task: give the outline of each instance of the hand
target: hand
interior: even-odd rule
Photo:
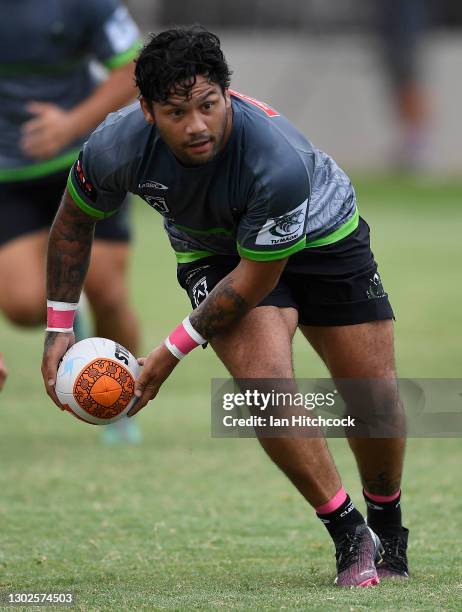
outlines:
[[[8,371],[4,363],[3,358],[3,356],[0,352],[0,391],[1,391],[3,387],[8,374]]]
[[[59,401],[55,391],[56,376],[59,363],[66,352],[75,342],[75,337],[73,332],[69,333],[53,332],[46,332],[41,370],[44,381],[46,392],[57,406],[62,410],[64,409]]]
[[[138,363],[144,367],[135,384],[135,395],[139,398],[135,404],[128,413],[129,417],[133,416],[140,410],[152,399],[156,396],[161,386],[179,362],[166,347],[163,343],[157,347],[145,358],[138,359]]]
[[[38,102],[32,102],[27,105],[27,110],[31,113],[35,115],[35,117],[25,122],[22,127],[21,148],[25,155],[32,158],[41,159],[45,159],[53,157],[63,148],[75,139],[77,135],[76,133],[72,114],[53,104]]]

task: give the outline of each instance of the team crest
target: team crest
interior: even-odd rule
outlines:
[[[301,205],[285,214],[278,217],[272,217],[268,219],[258,233],[256,240],[256,245],[276,245],[291,242],[302,237],[305,230],[305,222],[307,211],[307,206],[308,200],[305,200]]]
[[[166,214],[170,212],[170,211],[166,203],[165,198],[158,196],[151,196],[145,195],[144,198],[150,206],[162,214]]]
[[[375,299],[385,297],[386,293],[383,287],[380,275],[377,271],[370,280],[369,287],[367,291],[367,295],[369,299]]]
[[[208,295],[207,278],[204,276],[198,281],[194,285],[192,290],[192,294],[193,300],[195,307],[198,307],[205,299]]]
[[[304,211],[300,210],[295,212],[276,219],[274,227],[269,230],[273,236],[281,237],[285,237],[294,233],[298,232],[300,228],[304,221]]]

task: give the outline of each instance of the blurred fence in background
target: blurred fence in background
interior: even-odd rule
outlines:
[[[313,31],[333,32],[347,28],[351,30],[370,29],[375,28],[380,13],[384,6],[393,4],[393,0],[337,0],[269,0],[129,0],[128,4],[138,17],[159,25],[182,24],[197,22],[221,28],[268,28]],[[411,4],[426,5],[432,16],[431,22],[437,27],[462,27],[462,4],[449,0],[413,0]],[[408,0],[399,0],[400,4],[408,4]]]
[[[350,171],[379,173],[396,170],[445,175],[459,175],[462,170],[462,152],[460,146],[459,110],[462,106],[462,4],[447,0],[283,0],[129,0],[128,4],[144,32],[155,31],[174,25],[200,23],[219,33],[228,60],[234,71],[233,86],[251,95],[265,99],[285,114],[318,146],[325,149]]]

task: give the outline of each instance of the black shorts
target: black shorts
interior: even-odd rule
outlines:
[[[20,236],[46,228],[50,228],[61,200],[67,181],[68,171],[57,173],[36,179],[14,182],[0,182],[0,210],[1,214],[0,233],[0,245]],[[125,201],[119,212],[105,220],[97,221],[95,231],[95,238],[103,240],[127,242],[131,239],[131,234],[127,201]]]
[[[299,324],[321,326],[349,325],[394,318],[394,314],[387,295],[384,290],[370,246],[369,235],[369,226],[361,217],[357,229],[348,236],[334,244],[315,248],[308,248],[291,256],[278,284],[272,292],[262,300],[259,306],[295,307],[299,314]],[[238,256],[211,256],[195,262],[184,264],[179,264],[177,274],[180,285],[186,290],[194,308],[198,306],[219,281],[237,266],[240,260]]]

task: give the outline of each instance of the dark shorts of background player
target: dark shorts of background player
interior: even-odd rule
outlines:
[[[348,236],[333,244],[316,248],[308,248],[291,256],[277,286],[258,306],[295,307],[299,314],[299,325],[330,326],[350,325],[394,318],[393,310],[382,285],[375,260],[370,248],[369,227],[361,217],[358,228]],[[198,306],[221,279],[237,266],[240,260],[238,256],[220,256],[208,257],[189,264],[179,264],[177,274],[180,285],[186,290],[194,308]]]
[[[14,182],[0,182],[0,212],[1,216],[0,231],[0,246],[14,239],[46,228],[50,228],[61,200],[66,184],[69,171],[64,171],[36,179]],[[98,221],[95,230],[95,238],[108,241],[129,242],[131,237],[128,206],[126,201],[118,212],[108,219]]]

